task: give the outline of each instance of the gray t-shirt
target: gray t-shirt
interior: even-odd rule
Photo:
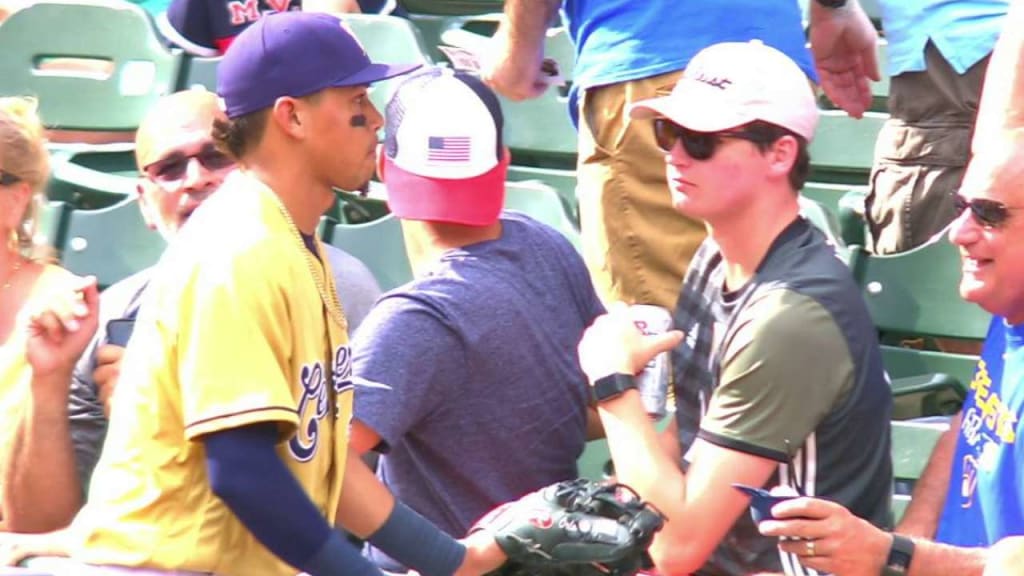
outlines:
[[[382,296],[353,341],[353,373],[356,386],[354,417],[374,429],[384,442],[377,475],[399,499],[455,537],[462,537],[471,524],[495,506],[546,485],[576,476],[576,462],[584,446],[589,390],[575,350],[584,330],[603,310],[579,254],[558,232],[525,216],[506,211],[501,238],[449,250],[421,277]],[[370,551],[374,560],[385,568],[397,568],[377,551]]]
[[[101,295],[99,323],[96,333],[76,365],[72,378],[69,395],[69,409],[70,429],[81,486],[85,489],[98,460],[107,428],[107,422],[93,376],[96,366],[96,354],[99,346],[108,343],[107,324],[112,319],[134,319],[138,312],[142,294],[150,278],[152,267],[109,286]],[[334,276],[337,291],[348,321],[350,332],[354,333],[369,312],[381,291],[371,272],[361,261],[333,246],[323,245],[325,254]]]
[[[799,217],[777,237],[748,284],[730,293],[724,289],[725,266],[716,244],[709,238],[699,249],[686,276],[675,316],[675,325],[689,337],[673,352],[676,415],[684,457],[696,437],[719,446],[778,461],[779,467],[767,486],[787,485],[811,495],[836,501],[880,527],[887,523],[892,479],[889,439],[891,392],[882,366],[875,330],[853,278],[818,230]],[[749,515],[743,513],[698,575],[737,576],[763,571],[803,574],[797,559],[779,552],[775,539],[760,536]]]

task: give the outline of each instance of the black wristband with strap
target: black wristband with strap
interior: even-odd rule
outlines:
[[[915,547],[914,543],[910,538],[897,534],[892,534],[893,540],[886,563],[882,570],[881,576],[904,576],[908,574]]]

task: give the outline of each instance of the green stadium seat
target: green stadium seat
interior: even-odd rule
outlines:
[[[561,201],[564,211],[575,227],[579,230],[579,213],[576,193],[577,179],[575,170],[516,165],[510,165],[506,178],[508,182],[541,183],[555,190]]]
[[[810,144],[811,180],[818,182],[827,182],[854,185],[867,185],[873,161],[876,136],[889,115],[876,112],[866,112],[861,120],[849,117],[843,110],[823,110],[814,138]]]
[[[958,250],[944,234],[926,244],[904,253],[882,256],[869,254],[861,248],[853,266],[854,275],[862,289],[876,327],[884,333],[979,340],[984,340],[991,316],[977,306],[961,299],[958,290],[960,275],[960,259]]]
[[[545,224],[557,230],[569,240],[578,251],[580,247],[579,232],[565,213],[563,205],[556,191],[540,182],[514,182],[508,181],[506,185],[505,208],[522,212]]]
[[[392,64],[411,63],[429,64],[433,61],[428,52],[418,30],[409,20],[393,16],[374,14],[346,14],[343,19],[365,48],[370,59],[375,62]],[[370,99],[382,114],[385,110],[386,105],[395,87],[401,78],[375,83],[369,89]]]
[[[491,13],[499,13],[503,11],[503,0],[399,0],[399,4],[409,12],[413,14],[425,14],[447,16],[470,16]]]
[[[358,224],[339,224],[334,226],[330,239],[330,244],[342,249],[364,262],[374,275],[382,290],[386,291],[412,280],[412,271],[406,252],[400,222],[394,215],[388,214],[370,222]]]
[[[868,187],[859,187],[850,190],[841,196],[838,202],[837,207],[841,236],[848,245],[856,245],[865,246],[868,233],[865,215],[865,202],[868,192]]]
[[[893,421],[891,425],[891,451],[894,479],[898,483],[911,488],[921,476],[939,439],[948,428],[948,423],[900,422]],[[894,494],[891,504],[893,526],[901,519],[910,501],[910,495]]]
[[[991,315],[959,297],[960,260],[958,251],[944,235],[927,244],[900,254],[882,256],[869,254],[861,246],[851,247],[851,269],[860,287],[874,324],[879,331],[883,342],[896,342],[906,338],[950,338],[979,341],[985,338]],[[956,411],[965,396],[973,374],[977,356],[905,348],[886,343],[882,348],[883,362],[891,378],[897,419],[946,414]]]
[[[101,158],[106,155],[91,152],[68,158],[63,158],[53,162],[47,190],[48,198],[67,202],[73,207],[81,209],[97,209],[116,204],[135,195],[137,172],[132,158],[132,170],[113,170],[112,166],[118,161],[119,154],[108,155],[106,164],[101,162],[94,166],[82,165],[96,158]],[[126,162],[130,155],[120,159]]]
[[[48,246],[55,248],[61,245],[63,238],[63,232],[66,227],[66,221],[69,208],[67,203],[60,201],[49,201],[40,209],[39,216],[39,223],[37,231],[37,241],[44,243]]]
[[[798,198],[801,214],[816,227],[823,232],[832,244],[838,248],[844,248],[845,246],[839,234],[839,225],[836,216],[823,204],[815,200],[801,195]]]
[[[217,68],[220,62],[221,57],[188,57],[183,61],[181,77],[178,88],[180,90],[192,89],[200,87],[212,92],[216,92]]]
[[[131,196],[117,204],[99,210],[73,210],[68,217],[67,231],[61,253],[61,261],[68,270],[80,275],[95,275],[102,289],[157,262],[165,247],[165,243],[161,235],[147,227],[142,217],[135,196]]]
[[[48,127],[68,130],[125,131],[134,130],[156,99],[174,90],[179,75],[180,53],[165,50],[146,12],[138,5],[112,0],[48,0],[30,4],[12,15],[0,28],[0,93],[10,95],[31,95],[38,98],[40,115]],[[112,67],[109,73],[98,72],[94,69],[77,71],[61,66],[59,70],[46,67],[46,62],[56,66],[56,59],[80,59]]]

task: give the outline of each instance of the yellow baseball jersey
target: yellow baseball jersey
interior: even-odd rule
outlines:
[[[107,438],[92,480],[86,506],[73,522],[74,559],[93,564],[211,572],[223,576],[292,575],[297,572],[264,548],[210,489],[202,439],[205,434],[262,422],[275,422],[280,430],[279,455],[327,520],[333,525],[345,462],[353,392],[347,330],[328,265],[306,247],[276,195],[256,178],[238,171],[193,216],[161,260],[146,291],[113,402]]]

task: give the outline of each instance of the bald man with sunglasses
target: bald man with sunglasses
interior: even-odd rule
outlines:
[[[1024,428],[1024,241],[1024,2],[1011,5],[1005,28],[993,52],[986,76],[972,148],[974,153],[954,202],[956,216],[949,230],[949,239],[960,248],[962,262],[960,296],[994,315],[965,404],[936,445],[904,515],[891,534],[865,524],[836,503],[806,497],[776,505],[773,512],[778,520],[760,524],[762,534],[814,542],[819,555],[800,560],[805,566],[840,576],[881,573],[914,576],[1003,576],[1024,573],[1024,490],[1020,476]],[[779,540],[782,550],[801,545],[793,540]]]
[[[798,65],[777,49],[756,42],[714,44],[697,54],[670,95],[636,103],[629,112],[638,123],[647,119],[664,157],[673,206],[680,214],[706,221],[709,234],[691,262],[679,296],[673,325],[686,336],[659,342],[672,348],[676,409],[674,419],[660,438],[646,415],[632,378],[659,347],[641,338],[623,307],[614,306],[587,331],[579,347],[581,365],[591,381],[618,478],[665,514],[667,521],[649,550],[660,575],[740,576],[765,571],[805,574],[793,552],[779,554],[775,540],[760,535],[747,512],[751,499],[734,485],[817,495],[844,503],[859,516],[881,527],[887,523],[892,476],[889,448],[890,390],[883,371],[876,334],[858,288],[822,233],[799,215],[798,193],[808,172],[808,147],[819,117],[814,95]]]
[[[119,378],[122,357],[152,271],[148,268],[109,287],[101,297],[100,328],[76,365],[70,386],[44,398],[38,393],[34,399],[32,417],[23,428],[47,429],[46,439],[18,455],[0,454],[2,458],[25,458],[8,463],[25,471],[18,482],[3,485],[3,501],[28,504],[11,507],[7,527],[13,531],[36,532],[64,527],[78,510],[106,435],[110,399]],[[136,186],[139,208],[147,225],[170,243],[195,210],[220,187],[225,178],[236,169],[235,160],[218,149],[210,134],[215,119],[224,117],[214,93],[199,90],[174,93],[158,102],[143,121],[136,135],[136,161],[140,174]],[[325,245],[325,253],[335,273],[337,291],[353,331],[362,322],[381,290],[363,262],[336,248]],[[39,487],[55,485],[35,481],[36,474],[50,474],[52,458],[74,458],[79,476],[58,479],[65,489],[42,494]],[[69,425],[42,427],[43,421],[70,420]]]

